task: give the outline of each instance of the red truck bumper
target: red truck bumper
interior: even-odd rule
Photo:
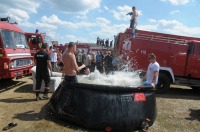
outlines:
[[[30,67],[29,67],[21,69],[10,70],[6,71],[4,75],[3,74],[3,78],[7,79],[10,78],[17,78],[21,77],[19,78],[24,77],[30,75],[31,75],[31,70],[32,66]]]

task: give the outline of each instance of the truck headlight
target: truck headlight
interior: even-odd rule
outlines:
[[[12,62],[9,64],[9,68],[14,68],[14,62]]]
[[[33,63],[33,61],[31,59],[29,65],[32,65]]]

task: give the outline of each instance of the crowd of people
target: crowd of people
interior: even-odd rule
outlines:
[[[116,60],[115,56],[112,51],[87,51],[83,49],[79,48],[81,49],[77,49],[74,54],[75,54],[76,61],[78,66],[85,64],[88,69],[89,67],[90,72],[94,72],[95,68],[96,69],[101,73],[105,73],[104,72],[107,74],[111,73],[111,72],[116,70],[118,66],[115,64]],[[57,72],[61,72],[63,71],[63,67],[64,65],[62,60],[62,56],[67,48],[63,50],[59,50],[61,49],[54,47],[56,46],[50,46],[48,52],[50,56],[50,60],[52,68],[52,71]],[[84,69],[76,73],[79,74],[85,74],[85,67]]]
[[[97,41],[96,44],[101,46],[104,47],[112,47],[113,45],[113,40],[109,41],[109,39],[105,39],[107,40],[103,39],[99,38],[101,37],[97,37]]]
[[[104,73],[104,71],[107,75],[108,74],[116,70],[117,69],[115,64],[114,63],[114,58],[115,60],[114,54],[110,51],[106,51],[88,52],[87,55],[84,51],[84,49],[82,50],[78,50],[78,52],[76,52],[75,57],[76,55],[76,60],[79,67],[82,64],[84,64],[89,68],[90,72],[94,72],[95,69],[97,69],[100,73]],[[86,73],[84,71],[85,69],[82,70],[78,72],[78,74],[82,74]]]

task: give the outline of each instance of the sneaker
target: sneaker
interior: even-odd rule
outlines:
[[[38,95],[36,95],[36,101],[42,100],[40,99],[42,98]]]
[[[48,94],[44,94],[43,97],[45,99],[49,99]]]

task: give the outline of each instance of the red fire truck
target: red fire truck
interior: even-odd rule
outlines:
[[[24,33],[21,29],[14,25],[9,23],[9,18],[0,18],[0,33],[1,31],[0,38],[0,79],[7,79],[18,78],[26,75],[31,74],[31,70],[30,70],[32,67],[33,58],[30,53],[30,50],[27,44],[27,42],[25,38]]]
[[[128,60],[131,60],[132,68],[136,70],[146,70],[149,64],[148,57],[148,53],[155,53],[157,57],[157,60],[160,65],[159,79],[157,87],[158,92],[166,92],[169,88],[171,83],[185,85],[190,86],[194,89],[200,88],[200,38],[189,37],[152,32],[138,30],[135,37],[130,37],[132,30],[128,29],[123,33],[119,33],[115,38],[115,51],[116,51],[127,56]]]
[[[34,56],[37,51],[39,51],[42,45],[42,44],[46,43],[50,46],[48,47],[52,46],[52,40],[49,36],[44,33],[30,33],[26,32],[25,35],[29,46],[31,50],[31,55]]]

